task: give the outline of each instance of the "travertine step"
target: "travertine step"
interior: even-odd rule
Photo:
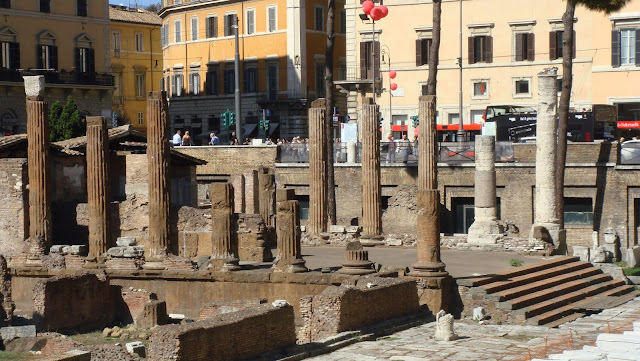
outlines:
[[[575,312],[574,313],[568,314],[568,315],[555,320],[548,323],[545,323],[544,326],[551,328],[555,328],[565,323],[570,322],[571,322],[586,315],[585,313]]]
[[[536,292],[524,295],[508,301],[498,303],[497,307],[502,309],[513,310],[518,309],[537,303],[581,289],[591,285],[606,282],[611,280],[611,277],[602,273],[598,274],[599,270],[595,269],[592,269],[596,274],[590,277],[582,278],[558,284],[554,282],[553,283],[557,285]]]
[[[503,280],[515,277],[520,276],[569,263],[579,261],[579,257],[563,256],[556,256],[535,265],[519,267],[518,269],[504,272],[500,272],[493,275],[485,276],[481,276],[477,278],[461,279],[456,280],[458,285],[468,287],[476,287],[488,284],[499,280]]]
[[[564,313],[560,317],[549,319],[547,313],[552,312],[572,303],[583,299],[587,297],[610,289],[619,286],[619,281],[608,281],[586,287],[539,303],[517,311],[515,312],[522,312],[526,318],[530,319],[533,317],[533,324],[538,325],[546,323],[565,315]],[[570,306],[571,310],[573,310],[573,306]]]
[[[569,282],[574,280],[587,278],[602,273],[601,271],[597,269],[584,264],[582,262],[576,263],[579,269],[572,271],[568,264],[561,267],[554,268],[554,270],[562,268],[563,272],[551,272],[545,275],[541,280],[524,284],[514,287],[502,290],[494,294],[487,295],[487,299],[501,302],[524,296],[524,295],[532,293]]]

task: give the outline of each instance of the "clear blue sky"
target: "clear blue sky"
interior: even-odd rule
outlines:
[[[131,5],[131,7],[135,7],[136,0],[109,0],[109,3],[113,5],[119,5],[121,4],[127,6]],[[160,0],[137,0],[138,6],[139,7],[145,7],[151,4],[155,4],[160,2]]]

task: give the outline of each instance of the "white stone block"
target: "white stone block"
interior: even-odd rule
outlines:
[[[136,239],[135,237],[118,237],[116,242],[117,246],[125,247],[134,246],[137,244]]]
[[[136,341],[134,342],[126,343],[126,348],[128,353],[132,354],[136,354],[142,358],[146,357],[146,349],[145,345],[141,342],[140,341]]]
[[[50,253],[62,253],[63,248],[68,246],[66,245],[52,245],[50,249]]]
[[[485,319],[487,319],[486,318],[488,314],[487,310],[482,307],[475,307],[473,311],[473,320],[477,321],[481,321]]]
[[[2,341],[7,342],[14,339],[19,338],[36,337],[36,325],[29,325],[27,326],[16,326],[4,327],[0,328],[0,337]]]
[[[60,253],[61,254],[63,255],[70,254],[71,250],[71,246],[67,245],[65,245],[62,249]]]
[[[306,226],[302,225],[300,227],[301,232],[306,232]]]
[[[291,305],[285,300],[276,300],[271,304],[275,307],[280,308],[285,307]]]
[[[402,246],[403,244],[402,240],[401,239],[393,238],[384,239],[387,246]]]
[[[335,225],[330,225],[329,230],[330,233],[338,233],[340,234],[345,233],[345,226]]]
[[[87,253],[87,246],[85,245],[73,245],[69,247],[69,249],[68,253],[74,255],[83,255]]]
[[[141,257],[144,255],[144,251],[142,247],[138,246],[134,246],[132,247],[124,247],[123,254],[121,255],[125,258],[132,258]]]
[[[589,262],[590,258],[590,248],[582,246],[574,246],[573,249],[573,256],[575,257],[579,257],[581,261],[588,262]]]
[[[626,261],[628,266],[631,267],[639,267],[640,265],[640,246],[637,245],[632,248],[628,248],[626,254]]]
[[[24,76],[24,83],[26,96],[36,97],[37,96],[43,95],[45,87],[45,78],[41,74],[37,76]]]
[[[112,247],[107,250],[107,255],[113,257],[123,257],[123,255],[125,247]]]
[[[361,231],[361,227],[359,226],[350,226],[346,227],[346,232],[351,234],[358,233]]]

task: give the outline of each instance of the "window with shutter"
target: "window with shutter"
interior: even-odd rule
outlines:
[[[432,40],[433,39],[417,39],[416,42],[416,66],[428,65]]]
[[[217,37],[217,18],[216,16],[212,16],[207,18],[207,38],[212,38]]]
[[[224,74],[224,93],[227,94],[233,94],[235,90],[235,78],[234,69],[232,68],[230,69],[225,69]]]
[[[39,8],[40,12],[46,13],[50,13],[51,11],[51,7],[50,0],[39,0]]]
[[[250,9],[246,11],[246,33],[249,34],[254,34],[255,32],[255,11],[254,9]]]
[[[377,40],[375,43],[368,41],[366,42],[361,42],[360,49],[360,59],[361,79],[372,79],[373,77],[372,71],[374,70],[372,66],[372,60],[375,65],[376,79],[379,79],[380,69],[380,44]],[[372,57],[372,52],[373,54],[373,60]]]
[[[272,63],[267,65],[267,88],[269,100],[276,100],[278,96],[278,91],[277,64]]]
[[[620,32],[620,65],[636,65],[636,29],[621,29]]]
[[[531,61],[535,60],[535,56],[534,33],[519,33],[515,35],[515,61]]]
[[[339,32],[342,34],[346,34],[346,11],[344,10],[340,10],[340,23]]]
[[[210,66],[207,71],[206,78],[206,91],[207,95],[218,95],[218,75],[217,71],[218,71],[217,67],[214,67]]]
[[[135,35],[135,47],[137,52],[141,52],[144,51],[144,36],[142,32],[136,32]]]
[[[235,30],[234,25],[236,25],[236,15],[234,14],[226,14],[224,20],[224,36],[231,36],[235,35]]]
[[[277,8],[272,6],[273,7],[268,7],[268,32],[273,32],[277,30],[276,15],[277,17]]]
[[[135,95],[137,98],[141,98],[145,97],[146,92],[145,87],[145,81],[146,81],[145,77],[145,73],[141,72],[136,72],[134,76],[135,78]]]
[[[176,20],[174,23],[174,42],[176,42],[177,43],[182,41],[181,30],[181,22],[180,20]]]
[[[257,68],[253,66],[249,67],[244,68],[244,92],[247,93],[255,93],[257,90]]]
[[[84,17],[88,16],[87,7],[87,0],[76,0],[77,10],[77,16],[81,16]]]
[[[19,43],[9,42],[0,42],[1,54],[1,67],[8,69],[20,69],[20,48]]]
[[[317,31],[323,31],[324,29],[324,8],[322,7],[316,7],[315,10],[315,25],[314,29]]]
[[[49,46],[50,52],[50,69],[57,70],[58,70],[58,47],[56,46]]]
[[[189,88],[192,95],[199,95],[200,93],[200,76],[199,72],[195,71],[192,70],[189,76],[190,77],[189,82]]]
[[[191,40],[198,40],[198,18],[196,17],[192,17],[191,20]]]

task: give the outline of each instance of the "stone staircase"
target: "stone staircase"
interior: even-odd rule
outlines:
[[[465,302],[465,307],[481,305],[489,308],[489,314],[502,312],[510,314],[509,321],[517,323],[525,323],[531,325],[543,325],[556,328],[560,324],[622,304],[640,295],[638,291],[621,280],[615,280],[587,262],[580,261],[578,257],[556,256],[537,264],[491,275],[457,280],[458,286],[466,287],[469,295],[466,300],[475,300],[469,303]]]

